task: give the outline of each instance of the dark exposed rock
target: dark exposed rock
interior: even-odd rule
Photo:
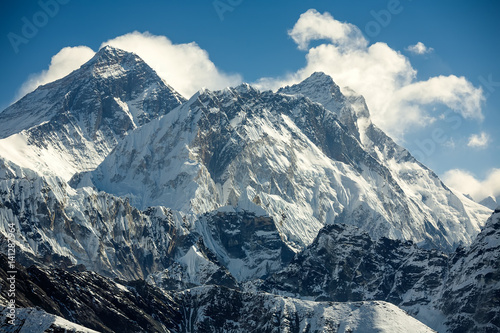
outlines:
[[[16,304],[20,307],[36,307],[45,311],[81,325],[102,332],[167,332],[175,328],[180,319],[177,305],[172,298],[158,289],[150,286],[142,281],[130,282],[127,287],[122,286],[111,280],[89,271],[73,273],[58,269],[43,269],[33,265],[27,269],[17,264],[16,283]],[[0,296],[0,302],[5,306],[7,298],[5,276],[8,270],[6,256],[0,255],[0,274],[2,278]]]
[[[28,287],[17,290],[17,296],[23,300],[21,306],[37,307],[49,313],[54,314],[81,325],[102,332],[242,332],[345,332],[347,327],[355,331],[366,331],[382,322],[381,316],[393,321],[392,327],[401,327],[406,324],[407,332],[416,333],[432,331],[394,306],[383,302],[336,303],[305,301],[263,293],[250,293],[220,286],[204,286],[177,292],[164,292],[141,281],[128,282],[125,286],[91,272],[69,273],[58,269],[48,270],[33,266],[27,269],[18,265],[18,282]],[[6,267],[6,258],[0,256],[0,275],[4,274]],[[1,281],[0,305],[5,304],[4,285]],[[54,325],[44,332],[57,332],[62,331]],[[379,332],[391,332],[387,328]]]
[[[448,316],[447,323],[450,332],[454,333],[465,332],[500,332],[500,212],[496,212],[491,217],[482,231],[470,247],[457,251],[451,259],[453,263],[448,277],[444,284],[444,289],[439,304],[441,310]]]
[[[313,243],[302,252],[298,254],[286,268],[270,277],[263,288],[271,292],[288,292],[292,295],[308,296],[318,300],[343,301],[384,300],[400,306],[406,306],[428,304],[436,294],[447,272],[448,256],[437,251],[423,250],[416,247],[413,243],[383,238],[377,241],[372,240],[368,234],[352,226],[334,224],[323,228]],[[412,293],[412,298],[405,297]]]

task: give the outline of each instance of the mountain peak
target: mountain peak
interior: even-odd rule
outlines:
[[[370,118],[370,114],[366,105],[366,102],[363,96],[359,94],[349,87],[340,88],[331,77],[323,72],[315,72],[298,84],[281,88],[278,92],[288,94],[299,94],[308,97],[313,101],[321,104],[329,110],[338,114],[342,118],[354,116],[354,120],[358,118]],[[349,105],[356,110],[348,111],[344,106]],[[342,112],[346,113],[347,110],[347,114],[342,115]]]
[[[110,45],[105,45],[105,46],[101,48],[98,52],[98,53],[101,52],[115,52],[120,51],[125,52],[124,50],[117,48],[114,47]]]
[[[24,97],[0,114],[0,155],[24,167],[40,170],[45,174],[55,174],[66,179],[71,178],[74,173],[95,168],[124,136],[136,128],[168,112],[183,103],[185,99],[164,82],[153,69],[136,55],[110,46],[105,46],[89,61],[65,77],[42,86]],[[8,148],[14,145],[24,153],[10,156]],[[1,141],[14,134],[19,134],[11,140]]]
[[[301,82],[291,86],[287,86],[279,89],[277,93],[282,93],[294,95],[299,94],[308,97],[313,101],[324,105],[328,109],[335,111],[345,99],[345,98],[341,92],[339,87],[330,76],[322,72],[314,72],[313,74]],[[334,105],[329,105],[333,103]]]
[[[489,196],[483,199],[484,200],[479,201],[479,205],[480,204],[493,210],[497,207],[500,202],[499,203],[500,196],[496,198],[492,196]]]
[[[133,68],[140,67],[140,71],[151,72],[155,71],[138,56],[134,53],[126,51],[106,45],[97,52],[94,57],[80,67],[85,70],[91,69],[93,73],[103,77],[115,76],[116,71],[121,72],[125,70],[126,71]]]
[[[328,75],[323,72],[314,72],[314,73],[309,76],[309,77],[302,81],[302,83],[309,82],[313,82],[326,84],[331,85],[336,85],[331,76]]]
[[[259,91],[248,83],[241,83],[241,84],[233,88],[237,93],[241,94],[254,93]]]
[[[128,55],[135,55],[134,53],[125,51],[121,49],[113,47],[109,45],[107,45],[98,50],[98,51],[94,56],[92,59],[100,60],[107,59],[113,59],[122,58]]]

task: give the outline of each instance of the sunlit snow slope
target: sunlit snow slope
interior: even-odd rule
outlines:
[[[377,238],[381,236],[413,240],[425,246],[451,250],[460,243],[469,244],[490,213],[486,208],[450,191],[435,174],[417,161],[372,124],[362,97],[345,97],[339,90],[328,76],[316,73],[301,84],[327,87],[331,102],[321,99],[331,110],[325,108],[299,92],[285,89],[286,93],[261,92],[246,84],[220,91],[202,90],[184,104],[163,117],[140,128],[124,139],[94,172],[77,176],[73,182],[85,185],[93,184],[99,189],[116,195],[129,197],[134,205],[143,208],[153,205],[164,205],[183,212],[198,214],[208,212],[223,206],[230,205],[272,216],[284,238],[296,248],[310,243],[324,224],[342,222],[359,226]]]

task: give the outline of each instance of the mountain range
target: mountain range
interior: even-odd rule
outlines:
[[[73,330],[112,332],[247,332],[257,330],[268,332],[432,332],[499,332],[499,280],[500,214],[447,187],[438,176],[372,123],[364,98],[350,89],[338,87],[330,76],[317,72],[299,84],[265,92],[246,84],[217,91],[202,89],[187,100],[166,83],[137,55],[107,46],[86,63],[66,77],[40,87],[0,113],[0,242],[6,250],[10,224],[15,226],[16,259],[22,287],[18,291],[19,321],[16,327],[6,325],[5,308],[0,316],[1,327],[13,331],[33,324],[33,317],[42,318],[48,332],[74,326]],[[0,305],[6,306],[5,280],[1,281]],[[4,257],[0,273],[6,276],[8,270]]]

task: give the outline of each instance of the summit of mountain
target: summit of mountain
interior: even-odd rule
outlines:
[[[183,103],[185,99],[159,77],[154,70],[135,54],[111,47],[105,46],[97,52],[93,58],[68,75],[56,81],[40,86],[0,113],[0,156],[21,166],[29,168],[41,174],[58,176],[68,181],[76,172],[92,170],[97,167],[118,142],[135,129],[164,114]]]

